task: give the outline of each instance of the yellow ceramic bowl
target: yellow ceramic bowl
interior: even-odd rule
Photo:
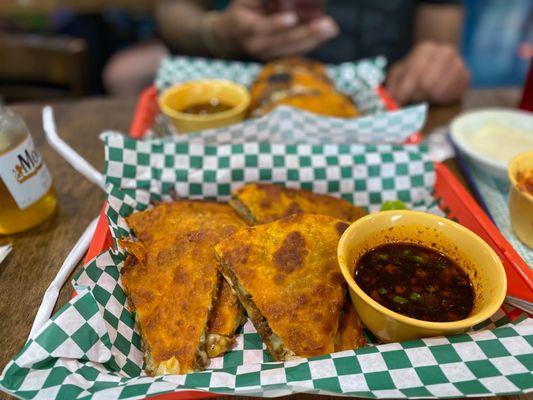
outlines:
[[[385,342],[403,341],[424,337],[462,333],[472,326],[485,320],[495,313],[503,302],[506,292],[506,277],[503,265],[495,253],[482,239],[466,228],[450,220],[427,213],[401,210],[403,211],[387,211],[371,214],[356,221],[342,235],[338,247],[338,259],[343,274],[348,284],[352,301],[363,323],[380,339]],[[355,282],[354,275],[357,261],[365,252],[379,245],[392,242],[408,242],[432,248],[446,255],[457,262],[468,275],[474,286],[475,296],[474,308],[468,318],[452,322],[433,322],[414,319],[389,310],[368,296]]]
[[[511,225],[516,235],[524,244],[533,249],[533,195],[518,190],[517,185],[517,173],[533,169],[533,150],[517,156],[510,161],[508,168],[508,175],[510,182],[509,205],[509,209]]]
[[[250,96],[248,91],[244,86],[225,80],[212,79],[214,80],[203,80],[193,81],[177,85],[169,88],[162,93],[159,98],[159,105],[160,109],[172,122],[179,133],[184,133],[225,126],[239,122],[243,120],[250,102]],[[218,99],[222,103],[232,106],[232,108],[228,110],[216,113],[204,115],[185,113],[180,111],[192,106],[207,103],[214,98]]]

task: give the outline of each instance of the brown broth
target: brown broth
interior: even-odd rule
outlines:
[[[214,99],[210,102],[209,102],[192,105],[180,111],[189,114],[204,115],[213,114],[229,110],[234,107],[232,106],[218,101],[218,99]]]
[[[426,247],[409,243],[390,243],[371,249],[362,256],[357,263],[355,275],[355,280],[362,290],[380,304],[391,310],[410,317],[422,320],[438,322],[447,322],[460,320],[466,318],[471,312],[474,302],[474,293],[472,285],[466,273],[454,262],[446,256]]]

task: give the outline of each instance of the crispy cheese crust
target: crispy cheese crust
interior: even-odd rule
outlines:
[[[347,223],[324,215],[297,214],[266,224],[239,230],[234,235],[218,244],[215,248],[221,263],[220,268],[222,273],[235,290],[272,356],[277,360],[289,359],[295,356],[307,357],[334,352],[335,340],[345,296],[345,284],[337,262],[336,250],[339,238],[348,225]]]
[[[285,188],[274,184],[251,183],[245,185],[234,192],[232,201],[230,203],[241,217],[251,224],[258,224],[267,223],[292,214],[307,213],[327,215],[345,221],[352,222],[367,214],[362,208],[353,205],[345,200],[326,195],[316,194],[305,190]]]
[[[250,112],[252,116],[259,116],[264,115],[279,105],[287,105],[306,110],[317,114],[345,118],[351,118],[359,115],[358,111],[349,98],[337,91],[327,76],[324,65],[313,61],[294,57],[286,59],[277,60],[266,64],[251,88],[251,97]]]
[[[140,241],[132,244],[123,242],[126,248],[136,259],[135,263],[127,262],[121,274],[122,283],[129,300],[135,311],[144,344],[147,374],[175,373],[185,373],[202,369],[207,361],[206,352],[206,330],[210,311],[216,299],[221,280],[217,271],[217,262],[213,249],[213,245],[245,225],[227,204],[193,201],[178,201],[173,203],[161,204],[147,211],[132,214],[126,220]]]

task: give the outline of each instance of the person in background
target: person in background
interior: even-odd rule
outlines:
[[[468,87],[470,76],[458,50],[461,32],[463,12],[460,0],[327,0],[327,15],[302,24],[295,13],[264,14],[261,0],[233,0],[224,8],[215,10],[213,2],[193,0],[159,0],[156,9],[156,17],[161,35],[170,50],[177,53],[235,59],[254,59],[265,61],[284,56],[303,55],[318,59],[324,62],[340,62],[381,55],[386,56],[390,66],[386,86],[393,97],[400,104],[426,100],[436,104],[445,104],[458,101]]]

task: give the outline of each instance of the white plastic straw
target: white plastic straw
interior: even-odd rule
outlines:
[[[58,136],[54,119],[52,107],[46,106],[43,110],[43,124],[44,130],[47,140],[51,147],[55,149],[72,167],[84,176],[90,181],[104,190],[104,179],[102,174],[91,165],[64,141]]]
[[[87,250],[93,235],[98,219],[97,217],[89,225],[68,255],[53,281],[47,289],[45,293],[41,304],[39,308],[29,335],[31,337],[43,326],[50,317],[57,300],[60,290],[67,279]]]
[[[89,247],[98,219],[94,219],[89,225],[68,255],[63,264],[45,293],[42,301],[35,318],[29,337],[32,337],[46,322],[50,317],[57,300],[60,290]],[[43,127],[48,143],[76,170],[97,186],[104,189],[104,180],[103,175],[99,172],[65,142],[58,136],[52,107],[46,106],[43,110]]]
[[[13,248],[11,244],[8,244],[4,246],[0,246],[0,265],[3,261],[9,254],[12,250],[12,248]]]

